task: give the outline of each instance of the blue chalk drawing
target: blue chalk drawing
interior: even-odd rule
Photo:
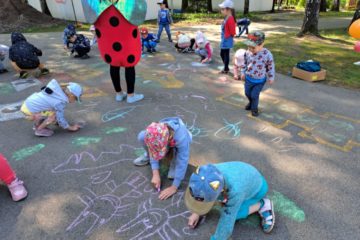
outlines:
[[[215,137],[225,139],[231,140],[236,139],[240,137],[241,130],[239,125],[243,122],[241,121],[240,121],[236,123],[230,123],[225,119],[223,119],[225,124],[224,127],[221,128],[217,130],[214,134]]]
[[[136,109],[136,106],[133,106],[129,107],[125,107],[110,111],[106,113],[102,116],[102,121],[105,122],[109,122],[114,120],[117,119],[121,118],[121,119],[125,118],[128,114]]]

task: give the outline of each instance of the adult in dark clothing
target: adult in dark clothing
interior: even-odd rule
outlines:
[[[20,78],[25,78],[28,76],[29,72],[38,68],[41,70],[41,74],[45,74],[49,73],[49,70],[45,68],[43,64],[40,63],[39,56],[42,56],[42,51],[31,44],[27,42],[26,38],[22,34],[17,32],[12,32],[11,37],[12,45],[9,50],[9,58],[14,69],[20,74]]]
[[[88,38],[81,34],[74,34],[68,37],[69,41],[67,44],[68,48],[71,48],[71,52],[72,54],[76,52],[75,58],[80,58],[85,59],[89,58],[88,54],[90,51],[91,50],[90,41]]]

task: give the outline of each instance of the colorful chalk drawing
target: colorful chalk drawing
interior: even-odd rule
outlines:
[[[272,149],[273,149],[280,153],[283,153],[291,151],[297,149],[297,146],[286,139],[282,137],[279,136],[275,137],[271,136],[269,140],[269,134],[264,134],[269,131],[269,127],[264,127],[258,131],[256,132],[259,134],[261,134],[268,139],[265,140],[268,140],[271,145]]]
[[[292,201],[281,193],[276,191],[273,191],[269,196],[269,197],[273,202],[275,211],[282,216],[284,216],[294,221],[299,222],[304,222],[305,220],[305,212],[301,209]]]
[[[127,106],[129,107],[124,107],[114,110],[110,111],[106,113],[102,116],[102,121],[105,122],[109,122],[119,118],[122,119],[126,117],[129,113],[135,110],[137,106]]]
[[[180,191],[174,195],[168,200],[162,203],[158,200],[158,194],[149,183],[151,181],[140,172],[136,171],[132,172],[125,180],[119,183],[114,178],[119,176],[112,174],[112,171],[108,170],[96,173],[90,176],[90,183],[83,187],[84,192],[78,197],[81,204],[84,206],[76,218],[67,226],[66,231],[79,233],[79,226],[85,227],[84,235],[88,236],[103,226],[111,223],[112,225],[116,224],[119,226],[114,231],[118,234],[120,238],[125,237],[128,239],[147,239],[159,238],[164,240],[183,239],[187,236],[196,236],[197,234],[186,226],[187,219],[190,215],[190,211],[184,211],[184,203],[183,205],[184,192]],[[140,200],[140,204],[135,203]],[[182,220],[182,224],[177,224]],[[133,237],[129,238],[130,234]]]
[[[118,133],[122,133],[126,131],[127,131],[127,129],[122,127],[108,127],[104,129],[105,134],[109,135],[111,134]]]
[[[16,80],[11,82],[12,85],[15,89],[18,92],[22,91],[26,89],[34,86],[38,86],[42,84],[41,83],[38,79],[32,78],[28,78],[30,79],[22,79]]]
[[[73,145],[78,146],[87,146],[87,145],[99,143],[101,140],[101,138],[99,137],[77,137],[79,138],[75,138],[72,142]]]
[[[359,134],[360,130],[360,120],[350,118],[340,115],[329,113],[320,114],[311,109],[310,107],[284,99],[277,99],[264,95],[259,106],[265,110],[257,118],[253,117],[249,114],[248,116],[258,121],[266,122],[280,129],[293,125],[303,129],[297,134],[301,137],[309,139],[316,142],[338,150],[346,152],[350,151],[355,147],[359,148],[360,146]],[[244,96],[234,92],[233,94],[221,96],[217,100],[239,108],[244,108],[248,100]]]
[[[39,144],[32,146],[21,149],[13,153],[12,158],[13,159],[16,161],[22,160],[29,157],[42,150],[45,146],[44,144]]]
[[[55,167],[52,171],[53,173],[72,172],[72,171],[79,172],[89,170],[93,170],[108,167],[121,162],[133,160],[137,157],[135,153],[140,149],[127,145],[123,144],[119,146],[119,151],[109,152],[101,152],[96,158],[92,153],[85,151],[78,154],[73,154],[64,162]],[[123,156],[128,156],[132,156],[131,158]]]
[[[12,93],[14,90],[11,84],[9,83],[0,83],[0,95],[3,95]]]
[[[214,134],[214,136],[218,138],[231,140],[236,139],[240,137],[241,130],[239,125],[243,122],[241,121],[234,123],[230,123],[225,119],[223,119],[224,123],[224,127],[221,128],[217,130]]]
[[[93,98],[97,97],[106,96],[107,94],[99,89],[94,87],[90,87],[84,86],[83,89],[83,93],[82,98]]]
[[[20,110],[21,107],[24,101],[19,101],[19,102],[7,104],[1,104],[0,107],[0,122],[5,121],[13,120],[23,118],[25,117],[23,113]]]

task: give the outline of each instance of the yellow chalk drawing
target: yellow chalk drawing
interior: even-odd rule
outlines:
[[[72,71],[69,73],[73,79],[77,80],[84,81],[96,78],[104,74],[104,72],[102,71],[92,69],[84,67],[85,68],[79,68],[75,70],[77,71]]]
[[[261,100],[261,106],[267,111],[262,113],[259,117],[252,117],[250,113],[248,115],[251,119],[268,123],[277,128],[282,129],[291,125],[297,126],[302,129],[298,134],[299,137],[310,139],[321,144],[341,151],[348,152],[356,147],[360,147],[360,120],[332,113],[328,113],[320,114],[314,111],[311,107],[284,99],[275,98],[265,95]],[[237,93],[231,93],[233,94],[220,96],[216,100],[233,106],[239,108],[244,108],[248,101],[246,97]]]
[[[99,89],[95,87],[90,87],[84,86],[83,88],[84,94],[83,92],[82,98],[93,98],[97,97],[106,96],[107,94]]]
[[[181,81],[176,78],[174,73],[169,70],[167,71],[159,69],[155,71],[148,69],[147,70],[139,71],[138,73],[139,77],[143,78],[145,80],[150,80],[156,82],[157,82],[164,88],[174,89],[183,88],[185,83]]]

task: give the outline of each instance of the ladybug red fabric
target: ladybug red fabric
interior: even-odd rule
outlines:
[[[101,56],[105,62],[112,66],[121,67],[134,67],[138,63],[141,58],[141,43],[139,31],[137,26],[131,24],[121,13],[115,6],[111,5],[107,9],[103,11],[94,24],[96,29],[96,33],[98,40],[98,46]]]

